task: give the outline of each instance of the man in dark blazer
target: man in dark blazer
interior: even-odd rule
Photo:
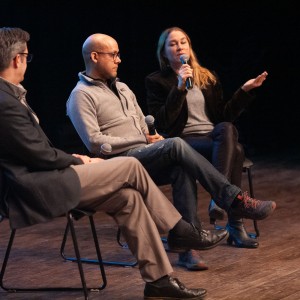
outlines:
[[[132,252],[137,258],[142,278],[146,282],[144,293],[145,297],[158,297],[162,299],[202,299],[206,294],[206,289],[192,289],[184,288],[183,284],[169,275],[173,270],[160,238],[160,234],[169,232],[168,241],[176,250],[197,249],[209,249],[220,243],[228,235],[225,230],[220,232],[199,230],[185,221],[171,203],[156,186],[138,160],[134,158],[122,157],[106,160],[76,154],[70,155],[54,147],[40,127],[38,118],[26,102],[26,91],[22,85],[28,62],[33,58],[28,52],[27,43],[30,37],[27,32],[19,28],[0,28],[0,167],[2,180],[0,184],[0,212],[9,218],[11,228],[19,228],[50,220],[63,214],[75,207],[97,211],[102,210],[111,215],[117,223]]]

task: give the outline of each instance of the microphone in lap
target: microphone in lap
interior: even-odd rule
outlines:
[[[188,77],[186,80],[186,88],[188,89],[192,89],[193,87],[193,82],[191,77]],[[189,57],[187,57],[189,56],[184,54],[180,56],[180,60],[182,64],[188,64]]]
[[[109,143],[105,143],[101,145],[100,150],[100,157],[104,159],[107,159],[108,157],[112,151],[112,147]]]
[[[145,117],[145,121],[147,125],[149,133],[149,135],[155,135],[157,133],[155,127],[154,122],[155,120],[153,116],[152,115],[148,115]]]

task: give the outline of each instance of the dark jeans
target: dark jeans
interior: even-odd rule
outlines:
[[[229,180],[233,184],[241,188],[243,162],[245,158],[244,151],[242,145],[238,143],[238,131],[232,123],[228,122],[223,122],[216,125],[212,132],[205,135],[194,135],[183,137],[184,140],[193,148],[211,162],[213,166]]]
[[[201,155],[180,138],[171,138],[155,143],[129,150],[122,155],[124,155],[136,157],[146,169],[157,185],[171,183],[173,188],[173,201],[174,205],[186,221],[193,222],[197,227],[200,223],[197,214],[197,187],[196,180],[200,183],[220,207],[228,211],[236,195],[241,191],[240,188],[230,183],[225,176],[220,173],[208,160]]]

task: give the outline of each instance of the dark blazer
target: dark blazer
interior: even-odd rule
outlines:
[[[46,221],[58,216],[62,215],[79,203],[80,187],[80,181],[75,171],[68,166],[73,165],[82,164],[81,160],[58,149],[54,148],[37,122],[30,111],[18,100],[11,89],[0,80],[0,169],[2,172],[2,182],[0,182],[0,188],[1,196],[0,200],[2,213],[8,214],[11,228],[18,228]]]
[[[180,136],[186,124],[188,116],[188,110],[186,98],[187,92],[186,90],[182,91],[178,90],[177,85],[178,81],[177,76],[171,68],[165,71],[157,71],[147,76],[145,80],[145,84],[147,93],[147,105],[149,114],[153,115],[155,119],[155,123],[158,131],[165,136]],[[239,88],[228,102],[224,100],[222,88],[219,80],[216,74],[217,82],[214,86],[212,82],[207,89],[202,89],[205,101],[207,117],[215,124],[225,121],[233,122],[240,114],[252,101],[255,98],[253,94],[248,93]]]

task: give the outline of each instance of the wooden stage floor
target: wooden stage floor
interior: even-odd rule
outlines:
[[[208,290],[207,300],[300,300],[300,155],[296,152],[292,153],[288,152],[266,157],[257,157],[253,159],[255,164],[252,169],[255,195],[258,199],[266,200],[268,199],[277,201],[277,209],[271,217],[258,223],[261,234],[259,238],[260,246],[256,249],[240,249],[224,243],[210,250],[200,252],[209,265],[209,271],[191,272],[176,266],[177,254],[173,253],[167,253],[174,267],[174,276],[178,278],[189,287],[202,287]],[[8,266],[7,275],[5,282],[7,286],[41,286],[45,285],[60,286],[81,286],[76,264],[71,262],[64,262],[60,255],[60,246],[66,220],[62,218],[58,218],[53,221],[45,224],[41,224],[17,231],[16,241],[11,256],[11,262]],[[105,266],[108,285],[104,290],[90,294],[89,299],[126,300],[143,300],[144,283],[141,278],[137,267]],[[134,260],[128,249],[123,249],[116,243],[116,235],[117,229],[112,219],[102,213],[98,213],[95,218],[101,246],[102,255],[105,260]],[[76,292],[9,293],[0,288],[0,299],[73,299],[83,299],[83,293]],[[86,220],[76,221],[80,235],[83,239],[80,244],[83,257],[95,257],[93,251]],[[199,212],[206,228],[212,228],[208,221],[207,208],[209,201],[209,196],[199,185]],[[0,225],[0,266],[1,266],[10,231],[8,221],[4,220]],[[97,266],[85,264],[88,285],[97,286],[99,277]],[[252,221],[245,220],[248,231],[253,231]],[[248,189],[246,174],[243,178],[243,188]],[[170,187],[161,187],[170,198]],[[225,225],[223,221],[219,224]]]

